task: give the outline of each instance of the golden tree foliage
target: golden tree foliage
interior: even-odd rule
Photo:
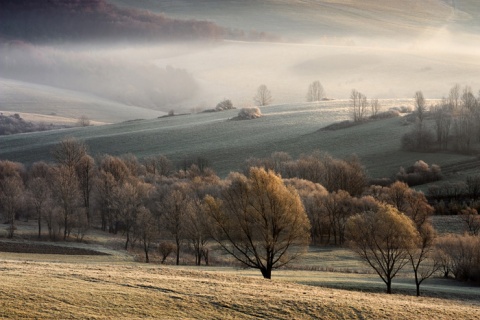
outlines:
[[[230,185],[224,189],[220,198],[214,198],[208,195],[205,199],[208,214],[212,222],[213,231],[212,236],[229,254],[248,267],[260,269],[264,278],[270,279],[272,269],[278,268],[287,264],[301,254],[309,242],[310,224],[299,196],[294,188],[285,186],[281,178],[273,172],[258,168],[251,168],[248,177],[238,173],[234,173],[229,177]]]
[[[371,266],[384,282],[387,286],[387,293],[391,293],[391,286],[392,280],[396,275],[409,261],[409,249],[415,246],[418,236],[418,232],[412,220],[390,205],[381,204],[376,211],[370,211],[355,215],[347,221],[346,230],[346,238],[349,242],[350,247],[364,260]]]

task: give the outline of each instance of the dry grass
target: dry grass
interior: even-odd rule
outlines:
[[[479,302],[422,298],[399,295],[371,294],[313,287],[276,280],[268,281],[255,277],[246,277],[218,272],[212,273],[146,265],[103,265],[59,263],[25,262],[6,260],[0,263],[0,296],[0,317],[5,318],[60,318],[65,319],[80,318],[97,319],[126,318],[227,319],[271,318],[282,319],[403,319],[407,318],[424,319],[478,319],[480,315]]]

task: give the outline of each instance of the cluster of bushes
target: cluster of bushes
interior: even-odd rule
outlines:
[[[23,119],[17,114],[12,115],[8,116],[6,115],[0,114],[0,135],[7,135],[21,133],[50,130],[55,129],[60,127],[52,124],[48,125],[43,123],[37,124],[30,122],[28,122]]]
[[[396,179],[406,183],[410,186],[414,186],[440,180],[442,176],[440,166],[433,164],[430,166],[422,160],[419,160],[412,166],[406,169],[401,167],[399,171],[396,175]]]

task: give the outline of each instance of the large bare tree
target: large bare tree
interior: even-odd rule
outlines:
[[[231,183],[224,190],[221,197],[214,198],[208,195],[205,199],[212,225],[212,236],[224,250],[246,266],[260,270],[264,278],[270,279],[272,270],[284,266],[303,253],[310,240],[310,224],[298,194],[293,187],[286,187],[281,178],[272,171],[266,171],[260,168],[251,168],[248,177],[238,173],[233,173],[229,178]]]

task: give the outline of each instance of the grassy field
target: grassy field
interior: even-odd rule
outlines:
[[[85,141],[89,147],[90,153],[96,156],[104,154],[118,155],[132,153],[141,158],[153,155],[163,154],[176,162],[201,156],[207,158],[219,175],[224,176],[233,170],[241,170],[244,162],[249,157],[265,157],[276,151],[286,151],[294,157],[317,150],[339,157],[344,157],[354,154],[358,155],[372,177],[389,177],[398,172],[400,166],[408,167],[418,160],[423,160],[430,164],[449,165],[462,161],[473,159],[473,157],[448,153],[416,153],[401,151],[400,144],[401,136],[413,128],[401,118],[396,118],[372,122],[336,131],[318,131],[322,127],[333,122],[349,119],[349,102],[344,100],[316,103],[307,103],[271,106],[262,108],[264,117],[249,121],[229,121],[239,112],[235,110],[215,113],[203,113],[149,120],[127,122],[113,125],[82,128],[0,137],[0,158],[18,161],[28,164],[41,160],[51,160],[50,149],[64,137],[72,136]],[[384,108],[411,104],[412,100],[381,100]]]
[[[287,269],[274,270],[272,280],[264,280],[258,270],[240,268],[235,264],[224,266],[217,265],[196,267],[191,265],[173,266],[171,258],[167,262],[171,265],[158,265],[159,258],[152,254],[153,264],[140,263],[134,251],[121,250],[122,237],[91,229],[85,237],[85,243],[71,242],[41,242],[45,246],[54,246],[65,250],[75,248],[99,251],[105,255],[31,254],[22,253],[0,252],[0,319],[76,319],[80,318],[97,319],[129,319],[146,318],[169,319],[246,319],[262,318],[277,319],[412,319],[478,319],[480,315],[480,290],[471,284],[433,277],[422,284],[422,298],[414,297],[415,287],[410,270],[404,270],[393,281],[393,295],[385,295],[385,286],[376,274],[347,249],[335,247],[310,247],[307,253]],[[36,221],[18,222],[17,234],[14,240],[0,240],[6,245],[10,241],[25,245],[38,243],[30,240],[35,232]],[[220,252],[211,251],[213,260],[217,262]],[[453,221],[437,221],[436,225],[453,224]],[[181,261],[189,258],[186,253]]]
[[[218,271],[212,272],[138,264],[134,265],[128,264],[112,265],[85,263],[67,263],[3,260],[0,264],[0,295],[0,317],[13,319],[24,318],[56,318],[121,319],[144,318],[175,319],[249,319],[257,318],[284,319],[428,319],[477,319],[480,315],[480,306],[477,300],[442,299],[436,298],[419,298],[398,294],[388,296],[384,294],[357,292],[303,285],[280,279],[268,281],[257,276],[253,277]],[[324,274],[326,278],[332,275]]]

